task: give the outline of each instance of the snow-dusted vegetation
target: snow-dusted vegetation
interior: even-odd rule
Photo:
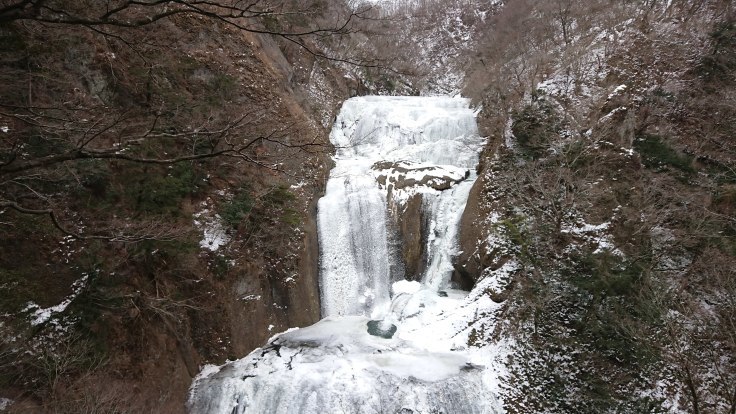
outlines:
[[[736,413],[736,48],[736,9],[731,0],[414,0],[158,1],[4,0],[0,9],[0,412],[77,413],[183,412],[266,413]]]
[[[731,412],[736,406],[735,396],[733,271],[733,209],[724,200],[733,184],[732,131],[720,119],[733,119],[734,52],[733,12],[729,3],[704,1],[611,3],[563,1],[543,2],[509,1],[487,30],[478,63],[466,80],[466,89],[484,108],[478,119],[490,142],[479,181],[483,183],[475,225],[484,228],[475,256],[492,268],[508,261],[518,264],[499,297],[505,300],[503,318],[509,321],[496,335],[514,338],[504,396],[508,412]]]

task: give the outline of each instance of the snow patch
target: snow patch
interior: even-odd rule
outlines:
[[[392,285],[392,291],[395,296],[401,294],[413,294],[419,291],[422,287],[421,283],[414,281],[403,280],[396,282]]]
[[[195,219],[194,222],[195,226],[203,232],[203,237],[199,244],[201,248],[209,250],[213,252],[226,245],[231,239],[227,232],[226,228],[219,214],[212,214],[209,209],[206,208],[193,215]]]
[[[613,237],[607,231],[611,225],[611,221],[595,225],[589,224],[581,221],[571,225],[564,225],[560,231],[562,233],[574,234],[580,236],[585,240],[597,244],[597,249],[592,253],[597,254],[602,253],[605,251],[609,251],[618,256],[624,256],[623,252],[618,249],[613,242]]]
[[[46,322],[55,314],[63,312],[82,291],[86,286],[86,285],[89,276],[85,275],[71,284],[73,292],[59,304],[48,308],[40,308],[40,306],[33,302],[28,302],[27,306],[21,311],[22,313],[31,312],[30,319],[31,325],[36,326]]]

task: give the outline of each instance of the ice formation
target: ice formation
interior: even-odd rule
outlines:
[[[390,304],[389,290],[393,263],[387,231],[387,202],[388,190],[396,201],[405,199],[414,192],[432,193],[432,197],[425,198],[432,222],[431,250],[445,250],[432,257],[431,267],[445,272],[426,273],[434,288],[440,288],[450,266],[446,253],[451,253],[455,230],[473,181],[471,177],[445,192],[433,189],[432,182],[408,187],[399,186],[390,179],[398,174],[380,168],[380,164],[404,167],[399,174],[403,180],[422,183],[424,177],[446,176],[458,181],[467,176],[477,163],[481,141],[478,134],[474,115],[466,99],[443,97],[399,97],[369,96],[350,99],[344,103],[333,128],[330,139],[337,149],[334,168],[331,172],[325,195],[319,202],[319,228],[321,255],[321,299],[323,316],[354,315],[359,314],[378,317],[386,313]],[[386,184],[381,189],[377,184],[378,176],[388,176]]]
[[[190,413],[246,414],[381,413],[473,413],[486,414],[502,412],[494,390],[495,372],[483,366],[493,362],[485,350],[467,347],[480,315],[491,315],[499,306],[486,296],[449,289],[448,280],[452,270],[450,260],[457,252],[456,240],[459,220],[475,177],[474,171],[482,141],[478,135],[474,116],[465,99],[444,97],[360,97],[345,101],[330,137],[337,149],[325,196],[320,200],[318,218],[321,255],[322,322],[276,335],[264,346],[242,359],[217,367],[207,365],[193,383],[188,406]],[[423,208],[429,219],[428,261],[422,282],[401,280],[392,284],[391,274],[395,267],[388,223],[388,198],[399,204],[413,194],[423,193]],[[377,337],[368,333],[369,322],[386,334]]]

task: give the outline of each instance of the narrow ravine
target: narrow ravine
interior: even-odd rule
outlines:
[[[477,295],[455,289],[451,280],[453,256],[457,254],[457,232],[468,194],[476,176],[474,171],[483,142],[478,134],[474,115],[466,99],[445,97],[360,97],[345,102],[329,137],[337,149],[325,196],[320,200],[318,217],[320,244],[322,321],[310,327],[291,330],[273,337],[267,345],[242,359],[217,367],[207,366],[193,383],[188,406],[191,413],[497,413],[500,405],[493,393],[493,375],[488,375],[488,355],[468,348],[470,329],[479,314],[488,315],[496,306]],[[412,281],[405,280],[407,263],[402,262],[401,248],[407,243],[421,243],[423,254],[417,256],[421,276]],[[404,240],[397,230],[403,220],[417,220],[418,212],[422,217],[422,240]],[[421,208],[417,211],[408,208],[409,201],[420,196]]]

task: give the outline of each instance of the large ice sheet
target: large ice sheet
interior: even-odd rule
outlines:
[[[406,160],[443,165],[453,165],[471,168],[477,164],[479,143],[475,118],[467,99],[446,97],[404,97],[368,96],[353,98],[345,102],[337,118],[330,137],[332,143],[338,148],[336,159],[363,157],[374,159],[391,160]]]
[[[218,367],[211,367],[195,380],[189,402],[189,412],[240,414],[258,413],[281,414],[361,413],[370,414],[403,413],[431,413],[478,414],[495,412],[494,402],[484,391],[482,383],[482,367],[473,365],[465,354],[454,352],[433,352],[417,349],[399,339],[385,339],[368,335],[365,328],[368,319],[363,317],[343,317],[338,319],[328,318],[310,327],[284,333],[272,339],[266,347],[256,350],[246,358]]]

